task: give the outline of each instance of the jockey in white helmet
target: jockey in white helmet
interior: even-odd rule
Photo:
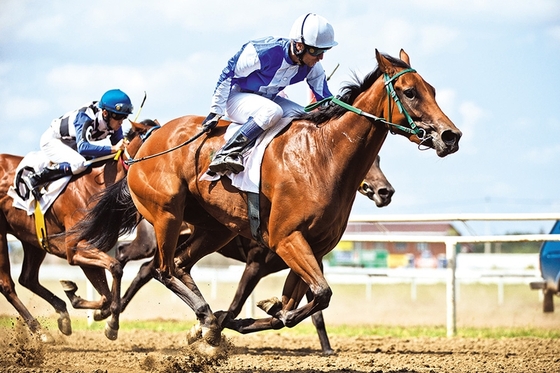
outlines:
[[[302,110],[302,106],[279,95],[285,87],[305,80],[309,86],[317,100],[332,96],[327,84],[326,74],[320,62],[323,58],[325,52],[338,44],[334,39],[334,29],[324,17],[311,13],[300,16],[295,22],[287,38],[266,37],[248,42],[230,59],[221,74],[212,98],[210,113],[202,124],[205,131],[210,131],[224,115],[235,122],[244,124],[215,155],[209,166],[208,173],[212,175],[229,171],[236,173],[243,171],[242,154],[254,144],[255,139],[265,131],[273,126],[283,117],[289,117]]]

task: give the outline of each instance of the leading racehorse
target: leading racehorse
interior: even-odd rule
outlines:
[[[62,233],[71,228],[83,215],[92,196],[125,176],[127,167],[123,161],[134,156],[142,143],[141,135],[158,126],[154,121],[144,121],[140,123],[132,123],[132,127],[126,136],[127,144],[126,148],[119,158],[96,163],[84,173],[74,176],[52,205],[44,214],[44,220],[48,242],[45,246],[39,243],[37,235],[34,215],[28,215],[27,211],[13,207],[13,198],[7,194],[9,187],[14,184],[16,169],[22,160],[21,156],[0,154],[0,291],[18,312],[33,333],[46,342],[52,341],[52,336],[44,330],[18,297],[11,276],[7,238],[8,233],[14,236],[22,243],[24,255],[19,283],[51,304],[59,315],[58,326],[63,334],[68,335],[72,332],[70,319],[65,302],[39,283],[39,269],[47,253],[42,247],[46,247],[49,253],[65,259],[72,265],[79,265],[102,298],[96,302],[89,302],[78,297],[73,299],[72,303],[75,308],[101,308],[110,306],[112,317],[107,323],[105,334],[109,339],[116,339],[117,335],[120,309],[120,279],[122,275],[122,268],[119,262],[104,252],[98,250],[78,251],[70,244]],[[109,289],[106,278],[105,269],[113,275],[113,289]]]
[[[218,253],[246,264],[234,298],[228,309],[229,317],[234,318],[239,315],[244,304],[261,279],[270,274],[287,268],[284,262],[273,252],[261,246],[254,240],[238,236],[220,249]],[[136,228],[136,236],[132,241],[119,244],[116,250],[115,257],[124,266],[128,261],[148,258],[153,256],[157,249],[157,245],[153,227],[143,219]],[[380,168],[380,157],[378,156],[361,184],[358,191],[374,201],[377,207],[383,207],[389,204],[395,191]],[[126,291],[121,302],[121,312],[123,312],[134,296],[152,277],[154,262],[152,261],[142,265],[138,273]],[[318,311],[311,316],[312,321],[317,331],[323,354],[330,354],[334,353],[327,334],[322,312]],[[110,316],[109,309],[94,313],[94,318],[98,320]],[[185,234],[181,234],[178,244],[179,251],[190,235],[190,228]]]
[[[307,317],[328,307],[332,292],[322,272],[320,261],[339,241],[345,229],[358,187],[375,159],[389,131],[403,135],[418,144],[435,149],[438,156],[444,157],[457,151],[461,133],[435,102],[435,90],[410,66],[408,54],[401,50],[400,59],[381,54],[376,50],[377,68],[361,82],[345,87],[341,98],[330,98],[331,102],[319,110],[299,116],[270,143],[262,159],[260,194],[260,236],[265,245],[277,254],[290,268],[280,300],[262,305],[271,317],[262,319],[230,320],[225,312],[214,315],[190,275],[190,269],[202,257],[218,250],[238,235],[251,237],[247,194],[233,187],[229,178],[223,177],[216,181],[201,180],[214,153],[223,145],[225,128],[219,127],[208,135],[197,137],[203,117],[185,116],[171,121],[154,134],[139,151],[137,158],[163,153],[132,165],[127,178],[103,192],[103,199],[116,205],[116,210],[89,213],[80,224],[81,234],[76,235],[76,240],[86,239],[80,247],[102,247],[116,242],[118,234],[135,227],[137,211],[154,226],[158,248],[154,258],[157,269],[153,275],[183,300],[195,313],[200,325],[188,339],[201,338],[212,346],[220,345],[222,328],[227,327],[243,333],[295,325]],[[195,227],[180,256],[176,259],[174,255],[183,220]],[[314,298],[302,307],[298,305],[309,288]],[[193,137],[193,142],[172,152],[166,152]]]

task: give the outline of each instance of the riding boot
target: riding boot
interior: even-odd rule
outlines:
[[[48,182],[56,180],[73,174],[69,163],[65,162],[46,167],[38,172],[29,174],[21,178],[29,190],[37,197],[38,193],[36,192],[37,187]]]
[[[250,117],[248,121],[244,124],[242,126],[214,156],[209,166],[208,175],[214,175],[217,173],[222,173],[229,171],[236,174],[244,170],[243,161],[243,153],[254,145],[255,139],[265,131]]]

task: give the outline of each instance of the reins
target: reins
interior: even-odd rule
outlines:
[[[384,73],[385,86],[389,100],[392,98],[398,108],[400,113],[404,115],[409,125],[409,128],[392,122],[392,117],[391,104],[389,107],[388,119],[383,118],[364,111],[344,102],[337,97],[334,96],[328,97],[322,100],[309,105],[304,108],[307,113],[328,102],[331,102],[342,107],[347,110],[352,112],[358,115],[366,117],[376,122],[380,122],[389,126],[392,133],[393,128],[397,129],[403,132],[416,135],[421,141],[420,145],[430,137],[426,137],[425,130],[417,126],[402,104],[393,86],[393,81],[402,75],[411,72],[417,72],[413,69],[409,68],[400,71],[391,77],[388,74]]]
[[[161,152],[154,154],[149,155],[138,159],[134,159],[132,158],[125,161],[126,164],[130,166],[135,163],[153,158],[160,156],[173,151],[187,145],[192,142],[194,141],[205,133],[207,133],[203,130],[200,131],[200,132],[188,140],[176,146]],[[152,130],[156,129],[156,127],[155,127],[149,131],[144,135],[143,140],[144,140],[148,137]]]
[[[344,108],[349,111],[368,118],[376,122],[380,122],[388,125],[390,129],[395,128],[403,132],[416,135],[420,140],[419,149],[423,142],[428,140],[425,130],[417,126],[402,104],[393,86],[393,81],[402,75],[411,72],[417,72],[413,69],[409,68],[400,71],[391,77],[385,73],[384,76],[385,86],[387,91],[388,99],[392,98],[398,108],[400,113],[404,115],[407,120],[409,127],[402,126],[391,122],[392,118],[391,105],[389,105],[389,111],[388,120],[364,111],[342,101],[336,97],[332,96],[309,105],[304,108],[307,113],[328,102],[331,102]],[[132,158],[124,161],[126,165],[130,166],[135,163],[154,158],[171,152],[189,144],[207,132],[202,130],[191,138],[181,144],[161,152],[153,154],[137,159]],[[150,135],[152,131],[160,127],[154,127],[147,132],[143,137],[143,141]]]

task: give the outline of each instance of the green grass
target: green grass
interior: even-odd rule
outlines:
[[[445,337],[447,333],[445,326],[435,326],[431,327],[421,326],[412,326],[405,327],[373,325],[337,325],[326,327],[330,336],[356,337],[361,336],[394,337],[401,338],[424,337]],[[524,337],[554,339],[560,338],[560,330],[552,330],[533,328],[458,328],[456,337],[473,338],[514,338]],[[145,330],[164,332],[185,332],[193,326],[195,320],[162,320],[120,321],[120,331]],[[286,328],[279,331],[269,331],[275,333],[288,333],[294,335],[315,335],[316,331],[313,325],[308,322],[291,329]],[[73,330],[78,331],[90,330],[95,331],[103,331],[105,322],[97,322],[88,327],[86,320],[72,320]],[[12,329],[16,321],[16,317],[0,316],[0,335],[2,329]],[[49,330],[57,330],[57,322],[55,318],[39,318],[39,322]],[[226,329],[225,334],[237,333]]]

